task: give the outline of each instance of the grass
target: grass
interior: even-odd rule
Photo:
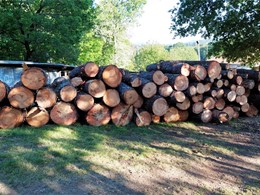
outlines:
[[[241,144],[223,139],[227,135],[232,137],[239,132],[228,129],[218,131],[201,129],[198,124],[192,123],[177,123],[168,125],[162,124],[145,127],[137,127],[132,124],[125,127],[117,127],[113,125],[108,125],[101,127],[95,127],[78,124],[66,127],[65,126],[49,125],[39,128],[34,128],[27,126],[12,129],[0,130],[0,182],[9,188],[22,193],[37,192],[36,188],[42,188],[41,183],[45,183],[45,189],[47,185],[49,190],[44,189],[44,193],[50,194],[59,192],[58,187],[67,182],[74,182],[70,180],[81,180],[85,179],[86,175],[94,175],[100,181],[105,181],[102,185],[106,193],[121,189],[122,192],[131,193],[145,193],[144,189],[140,188],[133,192],[129,181],[128,174],[135,172],[140,176],[148,174],[151,170],[151,166],[155,166],[157,174],[158,169],[169,168],[179,168],[179,170],[189,172],[192,168],[192,163],[197,161],[200,163],[210,159],[214,164],[217,158],[223,158],[235,161],[237,155],[249,157],[260,155],[258,145],[251,145]],[[160,184],[155,189],[159,190],[158,193],[169,193],[189,190],[199,193],[197,194],[212,192],[213,188],[207,187],[189,186],[186,182],[175,184],[170,180]],[[251,176],[250,171],[239,167],[236,169],[241,169],[241,174],[244,173],[250,174],[245,176],[239,176],[240,181],[238,185],[244,186],[242,193],[251,192],[260,192],[260,172],[255,170]],[[233,192],[232,189],[227,189],[223,193],[223,189],[214,192],[222,194]],[[97,187],[88,187],[88,190],[101,190]],[[161,187],[168,183],[172,183],[170,187]],[[232,175],[227,168],[223,172]],[[246,180],[252,182],[243,184]],[[52,186],[57,182],[57,186]],[[32,191],[28,190],[32,187]]]

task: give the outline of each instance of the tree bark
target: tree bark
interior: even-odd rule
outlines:
[[[131,105],[135,103],[138,99],[138,94],[135,89],[122,82],[121,82],[119,86],[118,87],[118,91],[120,95],[120,96],[124,101],[127,105]]]
[[[165,75],[164,74],[162,71],[158,70],[154,71],[148,72],[143,71],[139,73],[139,77],[141,77],[153,82],[158,85],[162,85],[164,82],[168,80],[168,77]]]

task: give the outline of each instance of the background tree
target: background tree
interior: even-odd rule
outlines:
[[[195,1],[187,0],[181,0],[178,6],[171,10],[172,14],[172,29],[176,34],[184,37],[190,35],[202,34],[203,38],[212,38],[213,42],[211,53],[218,56],[222,56],[230,60],[243,60],[244,62],[253,63],[260,61],[260,4],[259,0],[214,0],[216,1],[208,0],[199,0]]]
[[[82,34],[91,29],[94,17],[93,0],[44,0],[24,1],[10,0],[8,1],[0,1],[0,58],[2,59],[42,61],[54,61],[66,63],[72,63],[76,61],[79,53],[78,46],[79,41]]]
[[[198,55],[195,49],[191,46],[186,46],[185,44],[181,43],[177,43],[173,45],[169,51],[169,58],[172,60],[198,60]]]
[[[79,60],[80,62],[89,61],[89,60],[94,61],[102,65],[109,63],[113,63],[121,66],[125,66],[130,63],[133,54],[134,54],[132,46],[127,39],[127,30],[130,26],[134,24],[138,15],[140,14],[142,9],[146,2],[146,0],[127,0],[129,1],[121,0],[100,0],[97,5],[96,10],[97,14],[97,18],[92,32],[93,36],[88,38],[89,34],[85,34],[81,41],[81,45],[80,48],[81,52]],[[93,43],[98,40],[104,43],[102,44],[92,44],[97,49],[102,52],[95,56],[92,54],[94,50],[90,47],[86,47],[89,41]]]

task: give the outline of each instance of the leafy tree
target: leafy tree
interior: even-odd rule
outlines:
[[[92,55],[93,50],[89,47],[81,47],[81,52],[84,53],[79,59],[79,61],[86,61],[91,60],[101,64],[114,63],[123,66],[127,63],[130,63],[132,52],[133,54],[133,49],[131,45],[127,39],[127,28],[134,24],[136,17],[139,15],[142,8],[146,2],[146,0],[127,0],[129,1],[121,0],[99,0],[97,7],[97,17],[93,31],[93,37],[87,38],[89,39],[83,38],[81,42],[81,46],[89,43],[86,40],[94,39],[92,41],[93,43],[98,40],[102,40],[103,45],[97,44],[93,44],[94,47],[101,47],[98,49],[103,51],[101,55],[106,60],[100,60],[101,58],[97,56]],[[109,50],[105,50],[102,48],[109,48]],[[87,34],[83,36],[88,36]],[[84,59],[82,56],[85,56]]]
[[[198,60],[198,55],[196,51],[193,47],[189,46],[184,46],[186,45],[182,43],[178,43],[174,45],[173,46],[171,50],[170,48],[169,55],[170,59],[173,60]]]
[[[260,4],[259,0],[198,0],[194,1],[190,0],[181,0],[178,6],[171,10],[172,14],[172,30],[176,32],[176,35],[184,36],[200,34],[205,38],[211,38],[213,41],[213,45],[211,53],[215,55],[220,55],[229,60],[242,60],[246,62],[252,63],[260,61]]]
[[[23,1],[13,0],[1,0],[0,5],[0,58],[5,59],[43,61],[56,61],[68,63],[72,63],[76,61],[78,56],[78,43],[82,34],[90,29],[92,26],[94,15],[93,0],[32,0]]]

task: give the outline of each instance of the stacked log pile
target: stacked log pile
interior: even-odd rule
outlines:
[[[27,69],[22,73],[20,81],[11,88],[0,80],[0,128],[11,128],[19,126],[25,122],[33,127],[39,127],[51,122],[61,125],[71,125],[78,121],[91,125],[98,126],[107,124],[111,122],[116,125],[126,125],[132,121],[138,126],[144,126],[153,123],[164,122],[169,123],[189,120],[198,120],[206,123],[211,122],[226,122],[243,115],[251,117],[257,115],[260,107],[260,73],[257,71],[241,69],[231,69],[229,64],[221,63],[214,61],[163,61],[146,66],[146,71],[134,72],[119,68],[115,65],[99,66],[92,62],[88,62],[83,65],[76,67],[70,72],[69,77],[57,77],[51,85],[47,85],[47,75],[42,69],[33,67]]]

